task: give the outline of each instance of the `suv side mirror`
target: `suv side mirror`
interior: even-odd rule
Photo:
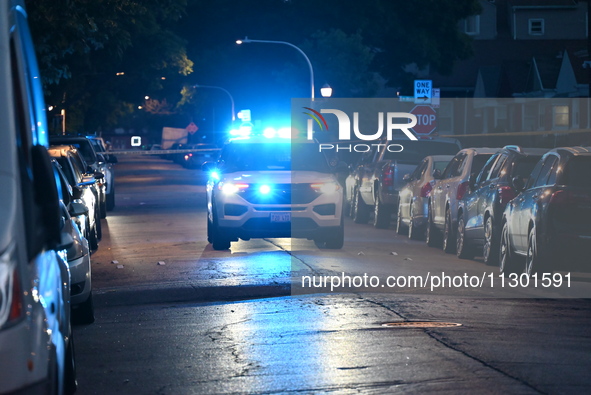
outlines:
[[[78,200],[76,199],[81,199],[83,194],[83,187],[77,186],[73,186],[72,189],[72,195],[73,199]]]
[[[524,190],[525,188],[525,183],[522,177],[518,175],[514,177],[513,177],[511,181],[513,187],[516,191],[520,192]]]
[[[71,216],[75,216],[88,215],[88,209],[86,205],[82,203],[78,202],[72,202],[69,207],[70,208],[69,212]]]

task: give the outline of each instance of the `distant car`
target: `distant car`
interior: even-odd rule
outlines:
[[[415,170],[416,166],[428,155],[454,155],[461,149],[458,141],[454,139],[421,139],[417,141],[411,141],[407,139],[386,141],[381,144],[381,148],[372,158],[371,162],[365,163],[354,170],[356,183],[353,201],[353,218],[356,223],[367,223],[373,210],[374,216],[373,226],[379,228],[384,228],[389,226],[392,214],[398,206],[399,192],[404,186],[403,176]]]
[[[399,192],[399,201],[397,219],[397,234],[403,234],[408,233],[409,237],[416,240],[424,238],[427,221],[428,211],[428,200],[433,187],[436,181],[436,177],[440,177],[453,156],[449,155],[435,155],[426,157],[413,172],[404,176],[403,180],[407,181],[406,186]]]
[[[215,250],[229,249],[232,241],[271,237],[291,237],[312,239],[319,248],[342,248],[344,241],[344,223],[342,214],[343,191],[325,157],[319,150],[318,144],[312,142],[294,143],[289,139],[254,137],[233,139],[222,147],[219,162],[205,162],[202,170],[210,172],[211,176],[207,184],[207,220],[208,238]]]
[[[468,191],[470,175],[479,173],[487,161],[500,148],[466,148],[457,153],[447,166],[434,186],[429,197],[429,209],[427,221],[426,241],[429,246],[442,246],[445,252],[455,252],[455,233],[458,207],[458,203]]]
[[[197,144],[191,147],[197,151],[185,153],[184,157],[183,166],[189,169],[200,169],[203,163],[207,161],[216,161],[219,154],[219,149],[216,145],[212,144]]]
[[[96,181],[94,175],[85,173],[85,169],[82,160],[79,156],[75,147],[63,145],[64,146],[51,146],[48,152],[60,165],[73,191],[74,200],[79,200],[85,204],[88,209],[88,223],[86,224],[87,232],[84,236],[88,239],[92,250],[96,250],[101,236],[101,230],[99,200],[99,194],[95,187]]]
[[[525,186],[521,177],[513,180],[515,187],[522,192],[507,205],[501,220],[499,268],[501,272],[523,272],[529,275],[536,273],[550,273],[554,271],[590,271],[589,256],[591,250],[591,147],[553,148],[537,164]]]
[[[517,146],[506,146],[490,158],[477,177],[473,177],[469,187],[469,190],[459,204],[457,225],[456,254],[461,258],[472,258],[476,253],[476,247],[480,247],[484,261],[487,265],[497,265],[501,227],[501,219],[507,203],[517,195],[516,189],[513,180],[517,177],[526,182],[537,162],[547,150],[542,148],[525,148]]]
[[[112,163],[117,160],[112,158],[108,164],[107,158],[102,155],[98,155],[91,141],[87,137],[67,136],[50,136],[50,145],[70,145],[75,147],[81,155],[85,163],[92,168],[92,172],[97,173],[99,172],[103,174],[103,178],[97,178],[97,189],[99,192],[99,206],[100,218],[105,218],[107,214],[107,195],[114,181],[112,170]],[[114,200],[114,195],[111,196]]]
[[[87,136],[88,139],[94,147],[99,159],[99,169],[105,175],[106,211],[112,211],[115,206],[115,171],[114,164],[118,163],[118,160],[116,156],[108,151],[106,142],[102,138],[93,136]]]

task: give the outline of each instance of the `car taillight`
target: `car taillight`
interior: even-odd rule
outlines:
[[[393,186],[394,182],[393,177],[393,171],[392,167],[388,166],[387,166],[383,169],[382,176],[382,185],[385,186]]]
[[[503,186],[498,188],[498,190],[500,198],[500,203],[502,204],[506,204],[513,199],[516,195],[514,189],[508,186]]]
[[[469,187],[469,181],[464,181],[466,182],[462,182],[458,187],[456,193],[456,198],[457,200],[461,200],[467,191]]]
[[[23,304],[22,301],[22,295],[20,283],[20,279],[18,274],[18,270],[16,267],[13,272],[12,281],[12,294],[10,311],[8,321],[10,322],[19,319],[22,315]]]
[[[430,182],[427,182],[421,189],[420,193],[420,197],[422,197],[424,198],[429,196],[432,189],[432,186]]]

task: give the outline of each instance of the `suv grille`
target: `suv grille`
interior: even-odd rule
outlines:
[[[286,205],[293,204],[306,204],[311,202],[319,196],[317,192],[308,184],[274,184],[272,190],[269,194],[265,195],[260,194],[257,188],[250,188],[240,193],[241,197],[250,203],[255,204],[282,204]]]

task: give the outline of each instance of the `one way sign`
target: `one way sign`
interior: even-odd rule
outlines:
[[[414,99],[415,103],[426,104],[430,104],[432,100],[432,80],[414,80]]]

